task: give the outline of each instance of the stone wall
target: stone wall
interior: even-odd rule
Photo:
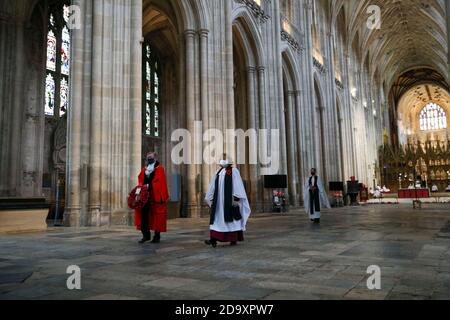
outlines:
[[[135,184],[142,162],[142,43],[144,36],[157,37],[143,31],[149,17],[144,10],[158,10],[168,17],[174,28],[169,36],[174,42],[172,65],[167,71],[161,143],[161,157],[169,178],[176,174],[182,175],[183,207],[185,214],[194,218],[208,213],[202,200],[217,166],[202,164],[176,166],[170,162],[171,132],[178,128],[187,128],[193,133],[196,121],[202,121],[202,130],[213,128],[221,130],[237,128],[278,129],[280,133],[278,140],[269,142],[279,145],[280,174],[288,174],[290,204],[300,206],[303,183],[311,167],[318,167],[326,181],[344,180],[354,175],[367,185],[373,181],[377,147],[382,141],[382,128],[386,126],[385,95],[382,86],[369,75],[369,71],[360,66],[357,54],[348,48],[338,35],[337,26],[327,19],[326,8],[310,0],[293,1],[289,6],[280,6],[280,1],[262,0],[260,7],[250,0],[74,0],[81,9],[82,28],[72,32],[72,72],[70,81],[71,105],[68,115],[66,206],[65,223],[71,226],[97,226],[132,223],[132,213],[127,207],[126,196]],[[26,31],[33,21],[21,0],[11,7],[0,7],[0,31],[2,38],[0,53],[0,100],[2,104],[1,131],[0,194],[13,196],[42,194],[42,178],[45,154],[42,85],[43,60],[30,70],[26,52],[29,45],[42,40],[42,35],[36,32],[32,41]],[[241,166],[255,211],[269,210],[270,195],[263,189],[262,166]],[[239,63],[242,87],[235,88],[236,51],[243,57]],[[192,139],[191,150],[198,154],[206,145],[199,139]],[[334,66],[335,52],[340,63],[338,81]],[[312,34],[313,23],[317,32],[314,43]],[[320,61],[312,58],[320,53]],[[358,93],[352,96],[352,88]]]

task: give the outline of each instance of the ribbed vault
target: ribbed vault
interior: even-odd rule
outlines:
[[[347,42],[347,48],[350,48],[356,36],[361,49],[361,66],[367,58],[372,76],[378,71],[383,77],[383,81],[389,89],[398,76],[411,69],[426,66],[442,75],[446,75],[448,69],[447,60],[448,52],[445,0],[330,0],[333,21],[335,21],[344,7],[346,15],[346,25],[349,36]],[[367,11],[370,5],[378,5],[381,10],[381,26],[380,30],[367,28],[367,22],[371,14]]]

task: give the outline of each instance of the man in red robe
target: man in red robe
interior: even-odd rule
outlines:
[[[142,232],[143,236],[142,240],[138,242],[142,244],[151,240],[151,230],[155,231],[155,234],[151,242],[154,243],[159,243],[161,239],[160,233],[167,232],[167,202],[169,198],[164,167],[158,162],[157,155],[155,152],[147,153],[146,161],[146,165],[141,171],[138,178],[138,182],[141,186],[146,185],[148,187],[150,195],[147,204],[141,209],[135,209],[135,222],[136,228]]]

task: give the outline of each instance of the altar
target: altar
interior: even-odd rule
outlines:
[[[401,199],[406,199],[425,198],[429,198],[430,196],[430,190],[427,188],[418,188],[416,189],[399,189],[398,194],[398,198]]]

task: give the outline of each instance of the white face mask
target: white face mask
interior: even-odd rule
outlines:
[[[220,163],[219,163],[222,168],[227,168],[229,166],[229,162],[226,160],[221,160]]]
[[[146,169],[145,174],[148,176],[154,171],[155,167],[155,163],[148,165]]]

